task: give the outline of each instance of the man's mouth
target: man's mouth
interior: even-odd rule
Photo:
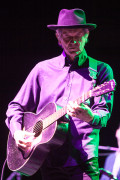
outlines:
[[[75,50],[75,51],[80,49],[77,47],[69,47],[69,50]]]
[[[71,52],[76,52],[80,51],[79,48],[75,47],[70,47],[69,50]]]

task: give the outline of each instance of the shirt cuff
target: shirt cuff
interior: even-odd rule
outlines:
[[[94,113],[94,116],[93,121],[92,119],[89,123],[92,125],[99,125],[100,120],[100,116],[99,115]]]
[[[10,126],[10,131],[12,135],[13,138],[14,136],[14,134],[16,130],[21,130],[21,124],[18,122],[14,122],[12,123],[11,121]]]

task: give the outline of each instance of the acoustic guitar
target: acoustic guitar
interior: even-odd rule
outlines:
[[[10,132],[8,137],[7,148],[7,160],[8,168],[12,171],[17,171],[27,176],[30,176],[36,173],[42,165],[50,151],[55,148],[59,148],[64,143],[68,129],[69,125],[69,120],[67,121],[61,120],[63,116],[67,114],[67,106],[57,109],[58,106],[54,103],[49,103],[48,105],[43,108],[39,114],[35,114],[30,112],[25,112],[23,118],[23,129],[26,131],[35,133],[35,137],[31,148],[26,150],[27,151],[23,151],[17,146],[15,141]],[[89,98],[102,95],[103,94],[111,92],[115,90],[115,86],[116,84],[114,79],[113,79],[98,86],[84,94],[82,96],[75,100],[79,104],[83,102]]]

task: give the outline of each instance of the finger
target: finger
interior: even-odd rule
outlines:
[[[19,141],[19,143],[17,145],[18,147],[24,150],[24,149],[29,148],[32,146],[32,142],[30,142],[24,143],[23,141]]]
[[[82,107],[89,108],[89,106],[83,103],[81,103],[80,106]]]
[[[26,147],[25,145],[22,145],[18,144],[18,148],[19,148],[24,151],[25,151],[30,147]]]
[[[84,107],[78,106],[80,107],[76,108],[76,111],[81,112],[82,112],[86,110],[86,108]]]
[[[83,103],[81,103],[80,106],[85,106],[85,104]]]
[[[67,110],[67,113],[69,116],[76,117],[76,112],[73,108],[73,110]]]
[[[70,101],[68,105],[68,109],[71,111],[75,111],[73,110],[76,109],[78,106],[79,108],[79,106],[76,101],[74,102]]]
[[[67,106],[67,110],[70,112],[73,112],[74,111],[73,107],[73,103],[70,101]]]
[[[81,103],[79,107],[80,107],[81,110],[87,110],[88,108],[88,106],[82,103]]]
[[[31,137],[29,138],[20,139],[17,141],[21,144],[26,144],[24,145],[31,143],[32,143],[35,138],[34,137]]]
[[[26,145],[23,141],[19,141],[18,144],[18,146],[26,147]]]
[[[70,101],[70,106],[73,108],[75,108],[79,106],[77,102],[77,101],[72,102],[74,101]]]
[[[23,131],[25,136],[34,136],[36,134],[31,132],[26,131]]]
[[[69,112],[74,112],[74,108],[68,105],[67,110]]]
[[[74,110],[73,112],[68,110],[67,110],[67,113],[69,116],[76,117],[76,114]]]

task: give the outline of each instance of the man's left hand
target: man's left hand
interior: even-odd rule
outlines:
[[[90,122],[92,119],[93,121],[94,115],[91,109],[86,105],[82,103],[81,103],[79,106],[75,100],[75,102],[69,101],[68,105],[67,106],[67,114],[73,117],[76,117],[86,122]]]

